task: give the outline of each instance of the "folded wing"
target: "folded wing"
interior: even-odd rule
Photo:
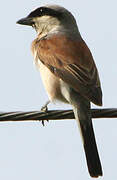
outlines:
[[[91,53],[89,49],[85,43],[82,39],[71,39],[63,35],[52,35],[52,39],[50,35],[50,37],[46,37],[40,40],[36,39],[32,44],[32,50],[37,52],[36,56],[36,60],[37,62],[39,58],[45,66],[47,66],[53,74],[67,83],[76,91],[93,103],[98,105],[102,105],[102,94],[99,77],[98,72]]]

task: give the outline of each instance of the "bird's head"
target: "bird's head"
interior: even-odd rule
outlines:
[[[44,35],[50,33],[59,31],[64,32],[71,32],[72,30],[72,34],[74,32],[78,33],[79,32],[78,29],[75,18],[74,17],[68,10],[60,6],[56,5],[47,5],[38,8],[31,12],[27,17],[23,18],[16,22],[19,24],[31,26],[35,29],[38,34],[42,34]]]

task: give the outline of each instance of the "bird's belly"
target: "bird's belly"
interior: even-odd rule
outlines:
[[[54,75],[44,64],[39,61],[37,65],[37,62],[36,64],[40,72],[43,83],[48,95],[48,96],[50,100],[50,101],[54,101],[58,100],[63,102],[66,103],[67,103],[67,102],[63,95],[62,94],[61,89],[60,85],[61,87],[61,82],[59,78]]]

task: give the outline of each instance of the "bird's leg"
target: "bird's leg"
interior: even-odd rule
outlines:
[[[41,107],[41,111],[46,113],[48,110],[48,105],[50,102],[50,100],[49,100]],[[44,125],[44,120],[42,120],[42,124],[44,127],[45,123]],[[49,120],[45,120],[48,121],[49,123]]]
[[[50,102],[50,100],[49,100],[41,107],[41,111],[46,112],[48,111],[48,105]]]

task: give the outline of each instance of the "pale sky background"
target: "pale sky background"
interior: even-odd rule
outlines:
[[[86,42],[91,50],[98,68],[102,85],[103,93],[103,107],[108,108],[114,107],[117,108],[117,0],[74,0],[70,1],[66,0],[52,0],[44,1],[29,0],[11,1],[5,0],[0,3],[0,53],[0,80],[1,84],[0,91],[0,111],[13,111],[20,110],[24,111],[33,110],[40,110],[41,106],[45,103],[48,98],[42,84],[39,74],[33,64],[33,58],[30,52],[30,45],[36,34],[32,28],[15,24],[17,20],[28,15],[30,11],[44,4],[52,3],[62,5],[71,11],[74,15],[78,23],[79,28],[83,38]],[[44,128],[40,122],[16,122],[0,123],[0,180],[56,180],[87,180],[91,179],[88,172],[81,140],[76,122],[64,120],[64,121],[48,122]],[[117,180],[117,119],[99,119],[93,121],[100,156],[103,168],[104,176],[98,179],[107,180]],[[49,109],[66,109],[69,107],[62,104],[63,105],[50,105]]]

